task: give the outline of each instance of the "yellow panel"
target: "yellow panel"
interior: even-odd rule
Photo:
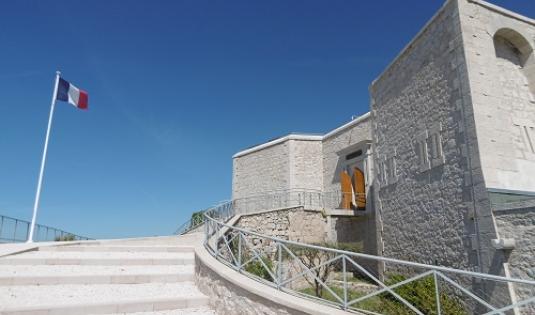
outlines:
[[[351,206],[353,190],[351,182],[351,178],[347,172],[343,171],[340,175],[340,180],[342,197],[341,202],[340,208],[345,209],[351,209]]]
[[[365,209],[366,207],[366,202],[365,183],[365,179],[363,171],[358,168],[355,167],[354,169],[352,181],[353,181],[353,185],[355,196],[356,205],[357,209]]]

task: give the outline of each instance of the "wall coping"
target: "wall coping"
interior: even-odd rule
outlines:
[[[402,58],[407,52],[422,35],[427,29],[444,10],[448,4],[452,1],[462,1],[460,0],[446,0],[439,10],[428,20],[420,30],[403,48],[398,54],[385,68],[378,76],[377,78],[372,81],[371,86],[372,88],[376,82],[380,80],[398,60]],[[498,6],[482,0],[465,0],[467,1],[493,11],[507,16],[521,21],[535,26],[535,20]]]
[[[238,217],[238,219],[274,212],[285,211],[290,211],[295,210],[309,212],[317,212],[325,214],[325,216],[344,217],[361,217],[369,215],[369,211],[360,211],[343,209],[329,208],[313,207],[297,206],[289,207],[277,208],[262,210],[256,212],[250,213],[237,214],[235,217]]]
[[[313,141],[322,141],[323,136],[318,135],[296,134],[289,134],[291,135],[284,136],[276,139],[253,147],[239,152],[233,155],[233,158],[237,158],[266,148],[285,142],[290,140]]]
[[[401,59],[421,36],[426,32],[428,28],[445,9],[450,2],[456,0],[447,0],[439,9],[424,25],[418,32],[401,50],[396,56],[385,68],[377,77],[377,78],[372,81],[371,86],[372,88],[376,83],[377,81],[381,80],[384,75],[390,70],[397,61]]]
[[[504,8],[482,0],[467,0],[470,2],[481,6],[486,8],[490,10],[504,15],[518,20],[535,26],[535,19],[530,18],[509,10]]]
[[[275,304],[280,305],[293,310],[313,315],[341,315],[356,314],[341,310],[307,299],[302,298],[276,290],[276,289],[261,283],[241,274],[220,262],[210,255],[206,249],[202,244],[198,244],[195,248],[195,252],[196,264],[200,263],[223,279],[240,288],[257,296],[262,299],[265,299]]]
[[[233,158],[237,158],[272,146],[291,140],[310,141],[323,141],[328,138],[333,136],[368,119],[371,117],[371,113],[368,112],[337,128],[323,135],[299,134],[291,134],[263,143],[241,151],[233,155]]]

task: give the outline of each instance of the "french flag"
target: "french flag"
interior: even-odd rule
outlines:
[[[59,77],[57,96],[56,94],[56,100],[64,101],[69,103],[80,109],[86,110],[88,107],[88,96],[87,92],[78,88],[72,84],[65,80]]]

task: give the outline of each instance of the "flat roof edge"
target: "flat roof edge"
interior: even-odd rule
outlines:
[[[346,129],[366,120],[371,117],[371,112],[368,112],[331,131],[324,135],[318,135],[296,134],[291,134],[260,144],[244,150],[240,151],[232,156],[233,159],[270,147],[290,140],[315,141],[322,141],[341,132]]]
[[[424,25],[418,32],[402,49],[394,58],[376,78],[372,81],[371,86],[372,86],[385,75],[394,64],[403,56],[407,53],[407,52],[413,45],[436,19],[445,9],[447,5],[451,2],[456,0],[446,0],[442,6],[439,9]]]
[[[321,141],[323,138],[323,136],[317,135],[293,134],[289,134],[291,135],[284,136],[276,139],[253,147],[239,152],[233,155],[233,158],[237,158],[266,148],[285,142],[289,140],[316,141]]]
[[[535,26],[535,19],[530,18],[509,10],[504,8],[482,0],[467,0],[470,2],[479,5],[488,9],[507,16]]]
[[[354,119],[347,123],[329,132],[323,136],[323,140],[333,136],[343,131],[348,128],[353,126],[366,120],[370,118],[371,116],[371,112],[368,112],[364,114],[355,119]]]

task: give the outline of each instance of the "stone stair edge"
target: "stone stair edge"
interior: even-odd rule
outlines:
[[[168,273],[126,274],[122,275],[113,274],[93,275],[76,275],[54,276],[20,276],[0,277],[0,286],[27,285],[51,285],[74,284],[130,284],[153,283],[174,283],[194,280],[194,271],[186,271],[188,272]]]
[[[190,258],[159,258],[155,259],[145,258],[112,258],[106,259],[100,258],[88,259],[52,258],[18,258],[14,259],[6,258],[0,260],[0,265],[31,265],[35,264],[42,265],[174,265],[176,264],[181,265],[194,264],[194,257]]]
[[[50,315],[56,315],[107,314],[113,313],[136,312],[158,311],[202,307],[208,306],[209,298],[204,295],[200,294],[197,296],[183,298],[179,297],[167,298],[153,298],[141,300],[139,299],[126,299],[115,302],[89,303],[74,303],[62,305],[43,305],[20,307],[0,308],[0,315],[39,315],[43,314]]]
[[[37,250],[43,252],[67,251],[78,252],[121,252],[126,251],[149,252],[194,252],[194,246],[182,245],[172,246],[168,245],[164,246],[158,245],[152,246],[144,245],[142,246],[136,245],[135,246],[129,245],[73,245],[65,246],[52,246],[38,247]]]

